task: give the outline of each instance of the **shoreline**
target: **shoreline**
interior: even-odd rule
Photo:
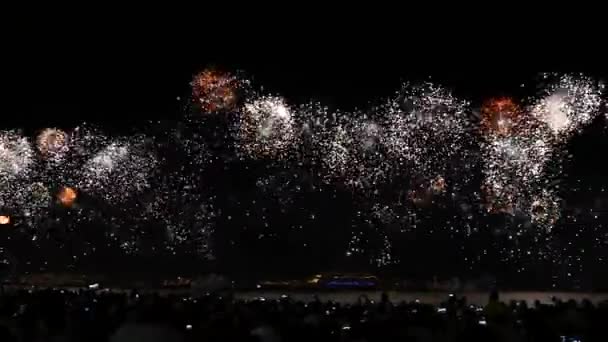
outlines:
[[[459,299],[465,296],[469,305],[485,306],[489,301],[490,291],[398,291],[364,290],[304,291],[276,290],[236,290],[231,293],[237,300],[256,300],[262,298],[266,300],[280,300],[287,296],[294,301],[311,302],[317,298],[324,302],[333,301],[345,304],[356,303],[362,295],[373,301],[379,301],[383,293],[387,293],[393,303],[418,301],[425,304],[438,305],[448,300],[452,295]],[[552,304],[555,299],[565,302],[573,299],[578,303],[584,300],[589,300],[593,305],[608,300],[608,292],[556,291],[499,291],[499,301],[507,303],[513,301],[524,301],[531,307],[537,300],[542,304]],[[93,290],[86,287],[56,286],[57,287],[5,286],[5,292],[9,293],[16,290],[34,289],[38,290],[51,289],[73,291],[79,290],[100,292],[127,293],[133,290],[125,288],[101,288]],[[135,289],[139,294],[156,293],[160,295],[180,295],[186,297],[197,297],[204,296],[207,292],[203,289]],[[231,292],[226,290],[221,293]]]

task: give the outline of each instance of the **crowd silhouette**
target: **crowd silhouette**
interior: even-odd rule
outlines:
[[[249,301],[237,300],[231,295],[205,295],[197,297],[186,297],[174,295],[144,294],[133,291],[120,293],[82,290],[81,291],[56,290],[22,291],[2,294],[0,305],[0,341],[150,341],[255,341],[268,342],[291,341],[509,341],[604,341],[605,324],[608,320],[608,303],[592,303],[588,300],[563,302],[556,300],[550,305],[537,302],[530,306],[523,302],[502,303],[497,292],[492,293],[486,307],[480,307],[468,304],[466,298],[449,297],[441,305],[435,306],[417,302],[393,303],[385,293],[377,303],[363,296],[355,303],[322,302],[316,297],[307,302],[295,301],[287,297],[277,300],[258,299]]]

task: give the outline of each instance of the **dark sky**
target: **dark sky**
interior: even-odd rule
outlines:
[[[125,127],[140,119],[173,118],[181,114],[176,97],[188,94],[188,83],[193,73],[209,65],[215,65],[230,70],[240,69],[268,91],[280,93],[295,102],[317,99],[328,105],[342,108],[365,107],[369,101],[391,94],[404,81],[417,81],[432,76],[434,80],[454,89],[456,93],[477,102],[487,97],[505,94],[517,94],[520,83],[530,84],[538,75],[538,70],[549,71],[587,70],[601,77],[608,75],[590,61],[580,61],[582,55],[595,55],[587,48],[562,49],[552,54],[551,44],[544,50],[541,44],[527,44],[509,37],[473,40],[470,36],[423,34],[419,32],[395,31],[390,34],[372,31],[364,32],[344,30],[291,33],[277,29],[264,33],[255,33],[246,26],[233,26],[234,34],[210,24],[186,28],[165,29],[163,25],[143,27],[133,23],[126,27],[109,24],[96,26],[91,24],[49,20],[32,26],[21,23],[4,44],[1,81],[4,90],[0,96],[4,114],[4,124],[10,126],[11,122],[35,126],[70,125],[85,120]]]
[[[209,58],[202,52],[194,50],[194,54],[182,50],[171,56],[154,56],[138,51],[131,55],[117,56],[106,56],[93,52],[82,57],[65,55],[66,50],[50,56],[36,55],[38,59],[25,60],[11,66],[10,77],[4,79],[7,99],[12,111],[26,122],[36,121],[42,123],[89,120],[104,122],[119,120],[121,125],[125,119],[140,119],[172,118],[179,114],[176,97],[189,94],[188,84],[192,74],[208,65],[216,65],[229,70],[243,70],[258,86],[262,86],[269,92],[282,94],[294,102],[304,102],[310,99],[315,99],[333,107],[343,108],[364,107],[371,101],[392,94],[403,81],[420,81],[430,78],[453,89],[459,94],[477,102],[487,97],[498,96],[505,94],[517,94],[521,83],[531,83],[538,75],[538,71],[514,70],[480,66],[476,68],[468,65],[450,70],[442,70],[429,65],[378,59],[359,61],[349,60],[341,61],[287,57],[283,60],[242,55],[242,61],[216,61],[221,58]]]

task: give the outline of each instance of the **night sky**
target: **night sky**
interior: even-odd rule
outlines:
[[[403,82],[431,81],[453,90],[454,96],[470,100],[473,108],[479,108],[487,99],[506,96],[521,99],[532,96],[539,81],[539,67],[517,67],[516,62],[523,59],[498,58],[468,50],[469,59],[465,64],[454,60],[434,63],[428,59],[443,53],[441,47],[421,53],[416,51],[375,53],[364,41],[345,50],[330,48],[331,42],[316,46],[314,42],[299,42],[296,38],[282,46],[270,38],[239,46],[239,39],[220,46],[211,41],[134,34],[104,36],[101,30],[88,37],[66,37],[59,33],[34,35],[35,39],[17,39],[13,48],[7,50],[8,60],[3,63],[2,129],[23,128],[31,137],[44,127],[56,127],[68,130],[83,122],[89,122],[115,134],[131,134],[151,125],[174,127],[187,113],[184,104],[190,93],[189,83],[194,74],[210,66],[230,71],[240,70],[265,93],[282,95],[289,104],[297,105],[312,100],[319,101],[333,110],[365,109],[398,90]],[[458,240],[447,234],[412,234],[397,243],[403,263],[379,271],[361,259],[344,258],[344,245],[348,240],[348,230],[357,209],[356,197],[348,192],[327,190],[333,197],[315,193],[297,203],[322,218],[309,226],[306,238],[286,234],[266,242],[255,242],[258,232],[245,232],[235,227],[248,223],[245,217],[236,218],[236,223],[221,222],[215,233],[216,260],[206,261],[187,255],[160,255],[125,256],[110,249],[96,253],[67,267],[66,250],[56,246],[78,245],[78,238],[71,235],[60,237],[61,243],[40,248],[30,248],[26,238],[6,239],[12,232],[2,232],[2,244],[18,258],[21,269],[34,270],[38,268],[90,272],[94,270],[115,274],[135,269],[143,273],[161,270],[171,272],[223,271],[250,275],[260,272],[288,276],[312,273],[321,270],[369,271],[425,279],[437,275],[447,278],[454,276],[477,278],[488,273],[508,283],[514,276],[524,279],[531,274],[542,274],[543,279],[532,286],[551,286],[557,273],[562,280],[558,286],[605,286],[608,281],[600,272],[606,264],[594,261],[598,257],[586,255],[584,270],[577,273],[581,280],[574,281],[563,275],[570,272],[569,267],[556,266],[548,271],[544,263],[533,264],[522,274],[489,256],[486,263],[469,270],[458,249],[465,245],[471,255],[485,248],[491,253],[496,239],[490,234],[479,234],[472,239]],[[567,172],[564,182],[566,190],[576,185],[590,190],[569,194],[570,204],[584,208],[601,196],[606,168],[597,162],[608,143],[607,124],[599,118],[569,142],[567,149],[573,156],[564,167]],[[215,178],[214,193],[224,196],[225,206],[237,213],[240,204],[230,202],[236,197],[244,202],[257,196],[250,183],[266,169],[258,163],[244,164],[235,163],[227,171],[213,168],[204,175]],[[556,229],[562,245],[588,246],[599,234],[577,235],[565,224]],[[304,214],[293,213],[274,217],[274,226],[288,225],[295,221],[306,221]],[[549,71],[578,71],[580,66],[548,66]],[[608,80],[608,73],[589,70],[587,75],[600,80]],[[485,224],[500,226],[503,218],[492,217]],[[593,252],[608,256],[608,246]],[[313,245],[299,250],[303,240]],[[243,241],[240,246],[231,245],[231,241]],[[444,214],[435,212],[434,220]],[[23,266],[30,258],[33,265]]]

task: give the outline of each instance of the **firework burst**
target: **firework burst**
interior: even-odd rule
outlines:
[[[164,231],[167,243],[165,246],[166,250],[174,254],[181,253],[194,253],[208,259],[214,258],[211,239],[215,227],[214,220],[217,215],[213,198],[204,196],[205,191],[197,177],[187,177],[186,172],[182,169],[172,174],[155,187],[150,195],[144,202],[142,206],[144,209],[138,219],[140,225],[145,227],[160,225]]]
[[[38,150],[43,157],[43,158],[54,161],[61,161],[69,150],[69,135],[65,132],[59,129],[53,128],[48,128],[41,131],[36,140]]]
[[[550,131],[555,135],[561,135],[562,139],[576,132],[589,123],[598,115],[602,101],[601,97],[604,87],[603,83],[599,84],[591,79],[583,76],[564,75],[544,90],[540,97],[530,109],[532,115],[545,124]]]
[[[489,211],[493,212],[498,211],[512,213],[518,210],[524,210],[528,206],[530,193],[540,186],[542,187],[544,166],[550,156],[551,148],[545,141],[534,136],[527,136],[513,137],[488,137],[482,148],[482,153],[484,157],[484,189]]]
[[[27,138],[21,136],[14,132],[5,132],[0,132],[0,206],[6,208],[17,211],[22,209],[26,204],[27,192],[26,184],[33,173],[34,159],[34,153],[31,145]]]
[[[243,152],[250,157],[277,157],[281,159],[286,157],[290,149],[294,147],[296,140],[294,125],[293,111],[285,102],[283,98],[265,96],[257,98],[252,101],[245,104],[244,107],[238,131],[239,145]]]
[[[68,207],[72,207],[74,204],[77,198],[77,191],[70,187],[62,187],[57,195],[57,199],[63,206]]]
[[[239,91],[247,82],[239,80],[236,76],[214,69],[206,69],[194,76],[191,83],[192,89],[192,95],[195,102],[204,112],[217,112],[228,111],[236,107],[239,95]]]
[[[293,107],[284,98],[248,92],[248,82],[216,69],[207,69],[194,76],[188,110],[226,114],[189,117],[152,139],[141,136],[111,137],[83,126],[73,130],[45,129],[29,139],[16,132],[0,132],[0,225],[32,227],[38,236],[44,236],[45,226],[65,226],[71,233],[76,223],[99,221],[108,231],[107,235],[128,254],[144,252],[151,239],[163,235],[163,250],[174,254],[190,252],[212,258],[212,238],[218,220],[234,220],[233,209],[250,218],[247,190],[256,191],[251,202],[256,221],[254,226],[264,230],[259,239],[277,238],[278,234],[304,230],[304,219],[316,220],[308,195],[318,196],[338,208],[348,200],[354,209],[347,255],[364,255],[377,267],[398,263],[396,247],[401,236],[442,234],[468,237],[487,229],[498,239],[508,240],[511,246],[500,246],[498,254],[509,262],[529,254],[546,258],[556,251],[535,252],[534,247],[549,246],[559,231],[552,228],[561,222],[562,202],[557,182],[563,177],[561,165],[552,167],[568,158],[565,144],[600,114],[603,85],[581,75],[558,76],[534,98],[521,101],[507,97],[489,100],[481,106],[477,123],[472,121],[470,103],[454,96],[446,89],[430,83],[414,86],[406,85],[394,95],[368,110],[331,111],[315,102]],[[247,178],[234,183],[251,187],[224,194],[220,177],[247,169]],[[480,183],[487,211],[478,209]]]
[[[33,156],[33,151],[30,143],[27,138],[21,136],[13,132],[0,132],[0,177],[7,179],[11,179],[20,176],[26,176],[31,172],[31,167],[34,163]]]
[[[509,99],[492,100],[483,106],[481,126],[484,133],[482,148],[484,159],[484,190],[486,194],[487,208],[492,212],[499,211],[513,214],[518,212],[527,214],[533,224],[545,231],[550,231],[559,217],[559,201],[555,189],[551,189],[547,179],[560,179],[562,170],[560,166],[548,168],[550,158],[560,155],[566,141],[574,133],[580,130],[599,114],[602,86],[587,78],[564,75],[544,89],[538,99],[532,99],[532,105],[526,110],[522,109]]]
[[[399,162],[400,167],[406,167],[415,178],[421,177],[427,179],[433,177],[437,174],[447,174],[450,163],[455,157],[462,157],[468,142],[472,137],[468,102],[458,99],[445,89],[432,84],[425,84],[420,86],[404,86],[396,98],[390,101],[386,107],[386,119],[387,133],[385,137],[385,143],[392,158]]]
[[[124,141],[116,141],[111,143],[98,152],[85,163],[83,172],[79,187],[85,191],[100,197],[111,203],[121,203],[131,198],[149,187],[149,179],[158,162],[154,154],[146,149],[145,138],[141,137],[135,137]]]
[[[499,99],[492,99],[486,102],[482,107],[480,111],[481,115],[481,119],[480,126],[483,134],[487,136],[493,136],[504,137],[513,135],[526,126],[526,122],[521,109],[511,98],[501,98]]]

